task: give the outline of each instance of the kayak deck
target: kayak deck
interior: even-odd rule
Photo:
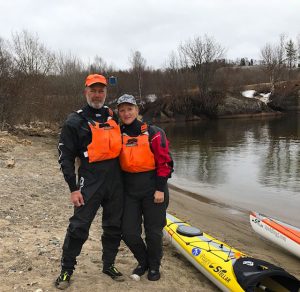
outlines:
[[[197,229],[182,221],[174,216],[167,214],[167,223],[164,229],[165,236],[170,240],[174,247],[178,249],[196,268],[206,276],[217,286],[224,291],[298,291],[300,288],[300,282],[294,277],[281,268],[264,261],[250,257],[225,243],[203,232],[197,233]],[[191,230],[190,236],[185,230]],[[186,226],[188,228],[181,228]]]

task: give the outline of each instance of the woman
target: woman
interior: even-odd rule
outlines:
[[[125,94],[117,100],[119,118],[121,119],[122,149],[120,155],[120,164],[124,174],[125,202],[122,227],[123,239],[139,263],[132,273],[132,278],[138,280],[148,269],[148,279],[152,281],[156,281],[160,279],[160,271],[159,271],[162,255],[162,230],[166,223],[166,209],[168,205],[169,197],[167,182],[173,170],[173,162],[169,153],[168,146],[168,141],[163,130],[155,126],[150,126],[138,120],[138,108],[135,98],[131,95]],[[142,223],[143,221],[145,232],[145,243],[142,237]]]

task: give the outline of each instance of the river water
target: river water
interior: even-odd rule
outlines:
[[[300,114],[289,114],[278,117],[243,119],[228,119],[170,124],[162,125],[166,132],[170,143],[170,147],[175,164],[175,170],[169,182],[179,188],[211,199],[230,206],[234,209],[253,210],[269,215],[300,227]]]

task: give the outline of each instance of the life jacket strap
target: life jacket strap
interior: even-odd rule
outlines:
[[[77,113],[79,115],[90,124],[94,126],[96,125],[94,120],[88,117],[87,117],[83,114],[83,110],[81,109],[78,110],[74,112]],[[107,121],[113,119],[113,112],[109,107],[105,106],[104,106],[108,111],[109,117],[108,115]]]
[[[148,125],[145,123],[144,122],[141,126],[141,134],[148,134]]]
[[[112,112],[111,108],[106,107],[108,108],[108,111],[110,118],[113,118],[113,110]]]
[[[96,125],[94,120],[88,117],[87,117],[83,114],[83,110],[81,109],[74,112],[76,113],[86,121],[89,123],[87,124],[92,124],[94,126]]]

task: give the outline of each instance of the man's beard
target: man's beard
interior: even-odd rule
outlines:
[[[99,109],[103,107],[104,103],[104,101],[102,102],[95,102],[87,100],[88,105],[93,108],[95,109]]]

